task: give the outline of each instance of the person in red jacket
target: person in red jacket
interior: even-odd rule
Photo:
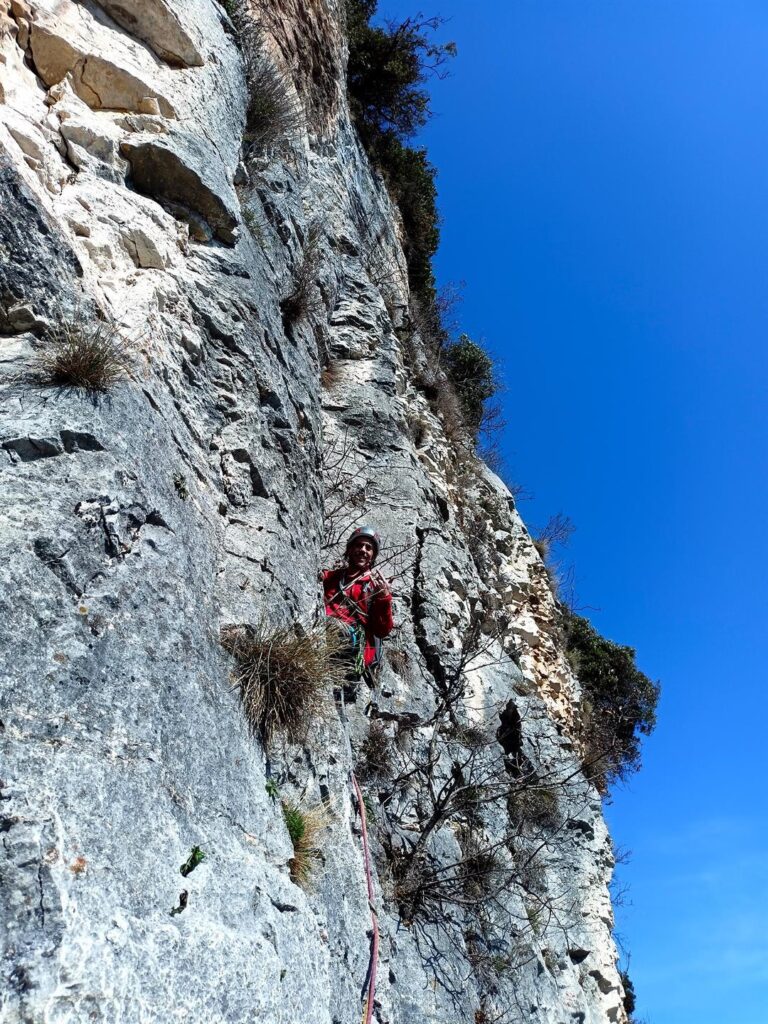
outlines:
[[[326,614],[340,620],[348,629],[358,676],[376,667],[380,660],[381,640],[387,636],[393,628],[392,597],[388,584],[374,566],[380,548],[380,537],[372,527],[364,526],[353,531],[348,540],[345,555],[345,565],[340,569],[323,571],[323,580]]]

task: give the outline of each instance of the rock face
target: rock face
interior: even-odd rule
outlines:
[[[344,104],[342,15],[334,0],[276,0],[264,17],[269,53],[291,71],[308,120],[305,135],[243,167],[240,161],[246,102],[243,62],[227,13],[213,0],[145,0],[141,3],[14,0],[3,5],[0,59],[0,577],[2,1022],[188,1022],[347,1024],[359,1020],[369,960],[371,922],[350,770],[364,759],[372,728],[392,753],[388,780],[363,767],[381,938],[374,1019],[382,1023],[625,1022],[607,889],[613,862],[599,796],[580,771],[571,733],[580,693],[558,643],[555,608],[543,565],[502,481],[457,450],[418,382],[428,356],[409,324],[407,281],[396,212],[360,148]],[[362,519],[380,524],[396,597],[397,628],[375,688],[363,684],[352,705],[331,696],[303,744],[264,746],[248,732],[219,635],[227,623],[312,626],[320,609],[317,572],[339,555],[338,541]],[[32,384],[29,363],[62,321],[84,332],[99,318],[114,322],[131,354],[131,377],[104,396]],[[326,827],[311,892],[290,880],[291,844],[274,788],[286,799],[326,807]],[[485,811],[465,778],[463,810],[427,829],[435,797],[460,772],[482,772],[488,786],[534,778],[547,797],[521,808],[494,798]],[[452,867],[478,838],[499,857],[484,889]],[[390,847],[392,835],[425,847],[408,874]],[[439,895],[420,910],[408,899],[418,868]],[[286,300],[310,276],[303,314],[288,317]],[[206,857],[187,877],[179,871],[196,845]],[[456,880],[452,895],[435,887],[440,867]]]

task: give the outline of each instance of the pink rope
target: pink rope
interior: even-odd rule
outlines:
[[[367,1000],[363,1018],[363,1024],[370,1024],[374,1008],[379,940],[379,933],[377,917],[373,902],[374,895],[370,862],[367,828],[366,812],[361,791],[355,775],[351,772],[351,777],[358,803],[361,819],[363,848],[368,897],[371,914],[373,933],[373,938],[371,950],[370,975]]]

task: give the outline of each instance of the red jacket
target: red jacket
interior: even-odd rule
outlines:
[[[340,619],[345,623],[362,626],[365,636],[364,662],[367,667],[376,660],[377,652],[376,638],[382,639],[389,635],[393,627],[392,598],[390,594],[381,591],[368,574],[362,575],[349,584],[344,583],[345,569],[324,571],[323,576],[326,614]]]

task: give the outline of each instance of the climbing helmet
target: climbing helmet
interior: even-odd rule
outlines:
[[[378,556],[380,545],[380,536],[373,527],[367,525],[359,527],[353,531],[349,537],[345,548],[349,550],[350,546],[358,539],[363,537],[372,541],[375,549],[375,556]]]

